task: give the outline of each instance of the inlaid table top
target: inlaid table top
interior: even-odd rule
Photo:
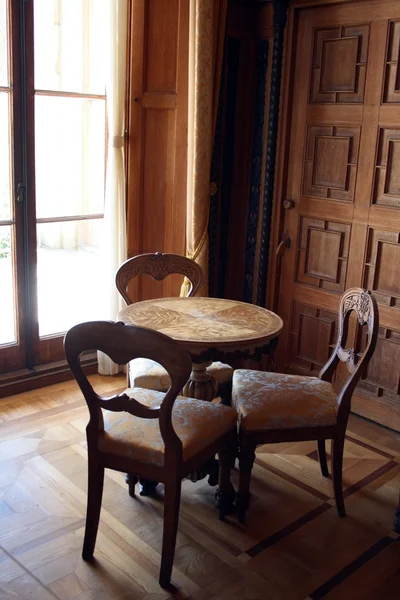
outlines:
[[[192,355],[198,356],[212,348],[217,352],[238,352],[242,351],[251,352],[264,346],[271,340],[278,336],[283,326],[281,318],[274,313],[258,306],[242,302],[224,299],[200,297],[182,298],[176,297],[142,301],[128,306],[120,311],[118,319],[128,325],[135,325],[147,327],[161,332],[182,343]]]

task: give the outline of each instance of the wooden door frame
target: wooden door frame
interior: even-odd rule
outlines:
[[[285,210],[281,204],[286,197],[286,187],[290,147],[290,137],[292,121],[294,76],[296,58],[295,53],[299,14],[301,9],[319,8],[324,6],[365,2],[371,4],[379,4],[380,0],[292,0],[289,6],[285,36],[283,61],[282,68],[283,74],[282,78],[281,101],[278,130],[277,152],[271,229],[267,287],[266,306],[273,310],[277,308],[277,298],[279,297],[280,277],[277,269],[276,250],[284,232]]]

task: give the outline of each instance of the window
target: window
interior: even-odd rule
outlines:
[[[101,276],[106,154],[107,142],[105,80],[107,57],[107,1],[101,0],[0,0],[0,287],[0,372],[16,370],[63,358],[62,344],[63,332],[77,322],[101,318],[103,309],[95,290]]]

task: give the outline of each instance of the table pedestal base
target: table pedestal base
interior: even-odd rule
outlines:
[[[134,498],[136,494],[135,489],[136,484],[139,482],[140,488],[139,492],[141,496],[151,496],[156,494],[156,487],[158,486],[158,482],[153,481],[141,478],[138,478],[135,474],[131,473],[126,473],[125,481],[128,485],[129,495]]]
[[[218,389],[218,385],[215,379],[209,375],[206,369],[211,364],[210,360],[205,362],[193,363],[190,378],[183,389],[183,395],[188,397],[206,401],[211,401],[216,397]],[[191,481],[195,482],[209,476],[208,481],[211,486],[217,485],[218,481],[218,460],[212,459],[203,466],[187,477]],[[150,496],[155,494],[158,483],[149,480],[139,479],[132,473],[126,474],[126,482],[129,488],[129,493],[133,498],[135,494],[135,484],[139,481],[141,487],[140,492],[140,496]]]
[[[183,389],[183,395],[187,397],[193,398],[206,401],[212,401],[217,396],[218,384],[214,378],[210,376],[206,369],[212,364],[210,360],[205,362],[193,363],[190,377]]]

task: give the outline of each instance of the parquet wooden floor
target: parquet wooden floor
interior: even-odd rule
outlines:
[[[162,488],[157,498],[129,498],[123,474],[107,472],[100,529],[93,564],[85,563],[81,558],[85,511],[87,471],[85,440],[87,409],[74,382],[68,382],[1,400],[0,408],[0,600],[163,600],[169,598],[201,600],[347,600],[398,600],[400,596],[400,537],[391,530],[399,489],[400,459],[400,436],[357,417],[351,418],[345,450],[344,471],[347,518],[342,520],[336,516],[330,482],[321,477],[313,442],[264,446],[258,450],[252,483],[253,495],[246,525],[240,526],[234,517],[219,523],[214,507],[214,490],[205,481],[184,483],[173,581],[178,589],[173,595],[158,587],[162,518]],[[104,393],[124,386],[124,379],[93,376],[92,383]]]

